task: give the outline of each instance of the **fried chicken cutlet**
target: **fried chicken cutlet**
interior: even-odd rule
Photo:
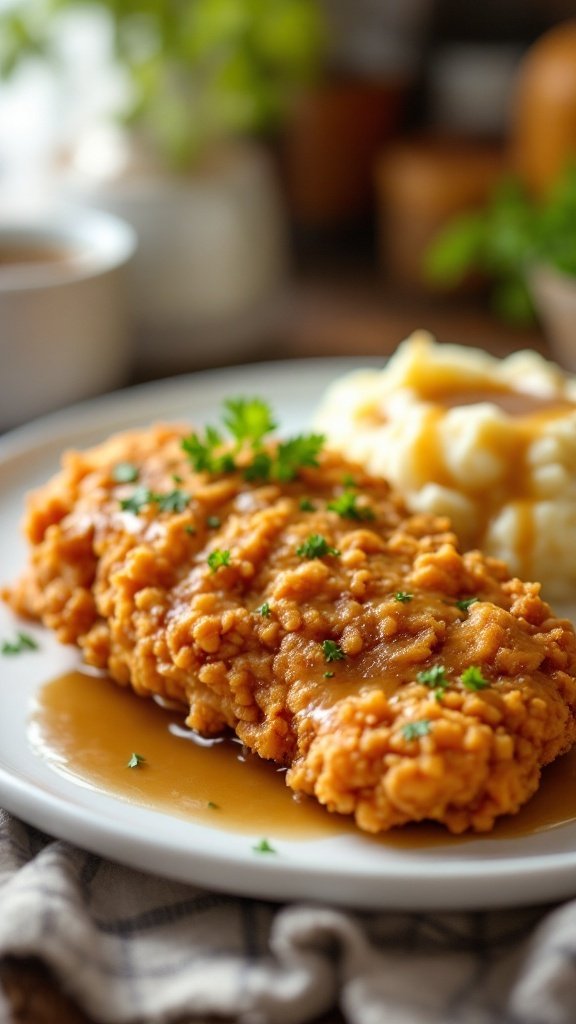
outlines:
[[[510,578],[503,564],[474,552],[461,554],[447,520],[408,513],[386,484],[330,451],[320,453],[317,465],[300,466],[293,480],[265,479],[222,462],[217,471],[195,469],[181,445],[187,428],[161,426],[116,436],[85,453],[67,453],[60,473],[29,498],[25,530],[31,547],[28,569],[5,595],[15,612],[43,621],[64,643],[78,644],[86,661],[142,696],[157,696],[186,705],[189,727],[210,736],[232,729],[251,751],[288,767],[286,781],[294,791],[312,795],[331,811],[354,815],[359,828],[372,832],[431,818],[454,832],[491,829],[497,816],[516,811],[536,790],[542,768],[576,741],[576,638],[570,623],[554,617],[535,585]]]

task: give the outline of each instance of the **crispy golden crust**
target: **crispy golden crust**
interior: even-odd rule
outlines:
[[[360,827],[374,832],[413,820],[436,819],[453,831],[490,829],[498,815],[516,811],[537,788],[541,768],[576,741],[576,638],[569,623],[554,618],[535,585],[509,579],[504,566],[475,552],[460,555],[445,520],[407,514],[385,485],[331,452],[323,455],[319,469],[302,470],[299,480],[286,484],[247,484],[239,473],[214,478],[192,472],[179,445],[184,429],[161,427],[116,437],[87,453],[66,455],[63,471],[30,499],[26,527],[31,549],[29,568],[7,597],[16,612],[43,620],[64,642],[79,644],[86,659],[141,695],[157,694],[187,704],[190,726],[208,735],[230,727],[259,755],[289,766],[288,785],[316,797],[331,810],[354,815]],[[164,512],[155,503],[134,514],[119,505],[136,485],[114,483],[112,467],[125,460],[140,466],[138,485],[163,494],[177,486],[192,496],[183,512]],[[326,507],[342,492],[346,473],[355,477],[360,504],[374,518],[348,519]],[[308,560],[296,550],[312,534],[320,534],[337,553]],[[460,676],[469,665],[479,666],[490,685],[475,692],[466,688]],[[444,667],[447,685],[434,688],[418,680],[419,673],[436,665]],[[230,563],[213,571],[207,557],[215,550],[230,551]],[[328,662],[327,640],[337,644],[344,658]],[[455,602],[474,596],[480,599],[464,611]],[[302,497],[312,503],[313,511],[300,509]]]

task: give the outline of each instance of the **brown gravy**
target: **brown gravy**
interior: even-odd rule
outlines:
[[[162,709],[151,700],[141,699],[107,679],[83,672],[73,672],[51,681],[40,690],[31,714],[29,734],[32,747],[53,768],[99,791],[111,793],[129,802],[160,810],[215,827],[273,838],[313,839],[358,831],[348,819],[330,814],[310,799],[297,797],[285,786],[282,770],[246,752],[235,740],[200,741],[183,726],[184,713]],[[576,821],[576,750],[545,770],[540,790],[518,814],[502,820],[488,838],[513,838]],[[396,830],[371,840],[404,848],[422,847],[478,839],[478,835],[452,836],[439,826],[419,825]],[[127,766],[133,752],[146,759],[134,769]]]

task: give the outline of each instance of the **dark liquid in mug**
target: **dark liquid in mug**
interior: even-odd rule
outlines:
[[[64,264],[72,262],[77,258],[78,254],[76,250],[69,246],[50,243],[22,243],[8,242],[4,243],[0,242],[0,272],[14,268]]]

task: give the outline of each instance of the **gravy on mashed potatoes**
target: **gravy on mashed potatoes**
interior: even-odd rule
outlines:
[[[564,600],[573,599],[576,589],[576,380],[534,352],[524,350],[501,360],[479,350],[437,343],[426,332],[418,332],[402,343],[383,370],[365,369],[350,374],[331,385],[321,405],[315,424],[346,456],[360,461],[373,473],[386,477],[404,498],[411,510],[449,516],[464,547],[479,546],[484,552],[504,559],[515,574],[541,581],[546,596]]]

